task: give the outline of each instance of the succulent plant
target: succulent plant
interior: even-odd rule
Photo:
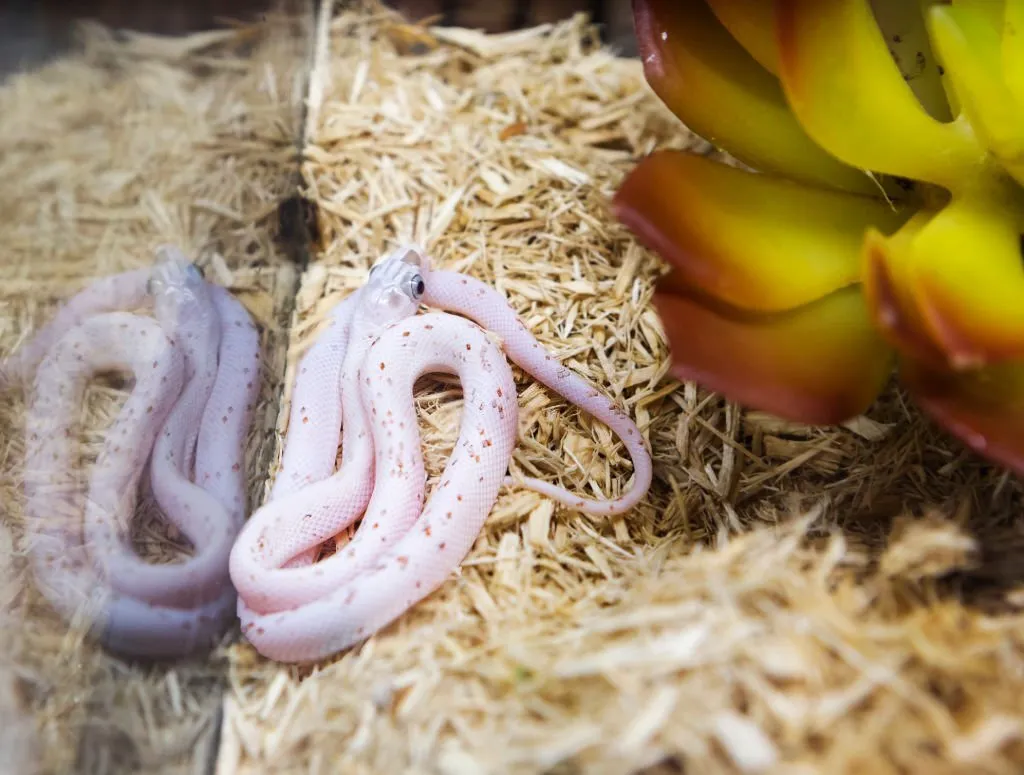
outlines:
[[[687,127],[741,163],[733,166],[682,150],[658,150],[638,162],[613,198],[616,217],[670,266],[653,298],[671,349],[672,372],[740,403],[796,421],[833,425],[868,410],[896,370],[905,389],[930,417],[987,459],[1024,474],[1024,271],[1021,249],[1024,214],[1024,0],[633,0],[634,21],[645,78],[658,97]]]

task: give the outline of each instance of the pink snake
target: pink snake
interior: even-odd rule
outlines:
[[[365,284],[334,308],[330,324],[299,363],[282,462],[268,501],[246,522],[231,554],[231,576],[239,595],[238,612],[246,637],[262,655],[283,662],[314,662],[357,644],[394,620],[445,582],[474,544],[503,486],[517,483],[507,474],[518,431],[518,396],[506,353],[526,372],[606,424],[622,439],[633,461],[634,478],[631,489],[615,500],[589,501],[548,482],[526,477],[519,484],[587,514],[618,515],[632,508],[645,494],[652,479],[652,464],[639,429],[616,404],[545,352],[501,294],[483,283],[462,274],[435,269],[417,246],[403,246],[374,265]],[[425,504],[426,477],[413,394],[415,380],[427,373],[454,373],[461,382],[464,399],[459,438],[438,484]],[[317,548],[361,519],[353,538],[328,558],[314,563]],[[468,316],[440,312],[416,315],[420,303]],[[343,457],[336,471],[339,440]],[[496,334],[503,344],[496,344],[486,331]]]
[[[247,511],[244,444],[259,386],[259,339],[246,309],[225,289],[207,282],[177,248],[162,248],[153,267],[99,279],[70,299],[28,344],[2,365],[5,384],[20,383],[31,393],[26,418],[25,495],[26,539],[41,592],[67,621],[83,616],[93,633],[109,650],[130,656],[155,658],[183,656],[212,646],[233,622],[236,598],[228,573],[229,552]],[[71,429],[77,422],[87,383],[95,373],[129,371],[135,379],[130,394],[105,435],[104,444],[88,480],[86,497],[75,469]],[[153,496],[167,518],[191,541],[196,553],[184,562],[155,565],[134,554],[126,536],[146,471]],[[150,306],[155,317],[128,312]]]

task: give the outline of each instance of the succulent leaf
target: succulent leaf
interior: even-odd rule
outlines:
[[[1006,4],[1005,0],[930,0],[932,8],[938,8],[943,6],[966,12],[990,29],[998,32],[1002,29],[1005,16]],[[998,46],[995,52],[998,53]]]
[[[670,345],[673,372],[748,406],[806,423],[834,424],[868,408],[898,361],[902,382],[929,415],[974,450],[1024,475],[1024,29],[1023,0],[702,0],[632,0],[646,78],[659,96],[693,130],[758,171],[750,172],[678,151],[660,151],[639,162],[612,202],[614,212],[642,242],[660,254],[672,269],[657,285],[654,301]]]
[[[656,292],[653,302],[664,325],[672,356],[672,374],[680,380],[692,380],[735,401],[797,421],[815,424],[836,424],[868,409],[892,371],[892,353],[873,325],[859,289],[854,286],[836,292],[812,304],[781,314],[760,316],[729,309],[691,294]]]
[[[1017,104],[1024,104],[1024,0],[1006,0],[1002,31],[1001,51],[1004,80],[1014,99]]]
[[[644,159],[628,176],[613,199],[614,213],[649,247],[658,252],[675,270],[661,286],[690,287],[723,302],[749,311],[770,312],[793,309],[859,281],[861,270],[861,236],[870,224],[887,233],[895,232],[912,213],[878,199],[820,188],[735,168],[694,154],[677,151],[659,151]]]
[[[1024,45],[1016,34],[1003,35],[1003,26],[990,9],[977,8],[973,6],[1002,4],[968,3],[965,8],[960,5],[936,6],[930,9],[929,20],[933,36],[966,117],[984,145],[996,156],[1008,172],[1019,182],[1024,183],[1024,104],[1009,86],[1003,75],[1004,62],[1013,61],[1014,47]]]
[[[913,240],[931,219],[932,213],[923,212],[914,215],[894,236],[886,237],[873,227],[868,229],[863,244],[863,292],[869,313],[881,335],[897,352],[937,368],[944,368],[947,362],[946,356],[931,338],[928,329],[915,303],[909,280],[914,268],[912,261],[916,256],[912,251]]]
[[[842,164],[814,143],[797,121],[787,103],[778,80],[763,68],[724,28],[703,0],[680,2],[676,0],[632,0],[639,53],[646,79],[656,94],[688,128],[746,164],[760,170],[847,191],[869,194],[878,192],[878,184],[861,171]]]
[[[1024,364],[1017,362],[963,372],[933,369],[912,361],[901,363],[900,371],[901,379],[918,405],[942,427],[960,439],[974,451],[1020,475],[1024,475]]]
[[[931,44],[925,11],[935,0],[871,0],[872,11],[895,63],[916,97],[931,116],[942,122],[951,121],[954,115],[950,102],[950,96],[941,66]]]
[[[1007,199],[976,196],[956,198],[922,229],[910,246],[913,271],[907,282],[933,339],[947,355],[951,366],[960,368],[1024,357],[1024,268],[1022,264],[1020,232],[1015,213],[1007,211]]]
[[[708,0],[708,4],[719,21],[759,64],[773,75],[777,75],[778,51],[775,34],[774,4],[763,0]]]
[[[930,116],[915,95],[892,58],[867,0],[776,0],[780,79],[790,104],[804,128],[818,144],[849,165],[944,186],[954,184],[981,163],[984,154],[964,120],[945,124]]]

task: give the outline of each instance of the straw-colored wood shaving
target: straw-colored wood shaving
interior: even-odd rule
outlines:
[[[263,497],[264,473],[276,441],[273,433],[296,273],[278,233],[278,204],[294,193],[309,30],[274,19],[265,25],[166,41],[142,36],[115,37],[103,29],[84,27],[81,53],[57,60],[37,71],[12,77],[0,87],[0,353],[10,353],[51,317],[58,304],[96,277],[150,264],[156,244],[172,241],[197,258],[209,279],[229,287],[249,309],[261,332],[264,384],[246,449],[251,499],[258,504]],[[213,757],[224,669],[216,657],[145,669],[108,656],[81,635],[81,628],[62,621],[36,591],[22,551],[21,479],[24,395],[6,394],[0,408],[3,448],[0,457],[0,553],[4,561],[0,613],[5,617],[0,646],[0,748],[4,767],[11,765],[16,752],[6,744],[28,725],[38,772],[202,772]],[[96,456],[103,431],[124,398],[122,384],[102,379],[90,388],[81,435],[84,466]],[[158,561],[171,559],[180,548],[164,524],[147,513],[133,531],[140,553]]]
[[[358,5],[334,15],[313,83],[303,170],[306,192],[319,208],[321,240],[315,262],[303,276],[289,351],[291,369],[329,308],[360,283],[370,262],[400,242],[416,238],[443,264],[481,277],[501,290],[546,347],[628,406],[652,446],[657,475],[648,500],[627,517],[609,521],[581,517],[514,488],[503,493],[477,544],[455,579],[365,645],[313,669],[269,664],[244,643],[230,649],[232,692],[226,699],[218,773],[375,773],[656,773],[1011,773],[1024,766],[1024,594],[1013,586],[1023,564],[1019,483],[980,461],[929,424],[893,389],[865,416],[838,428],[807,428],[739,409],[700,389],[666,380],[666,345],[649,301],[661,264],[610,217],[605,203],[636,159],[658,146],[698,146],[659,104],[644,83],[639,65],[593,46],[593,32],[581,20],[499,36],[409,27],[376,4]],[[631,466],[607,431],[518,373],[523,417],[514,467],[596,495],[613,495],[627,485]],[[425,380],[418,392],[427,469],[435,478],[455,437],[460,395],[454,384]]]

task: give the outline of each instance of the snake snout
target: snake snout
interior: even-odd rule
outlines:
[[[205,282],[205,276],[200,267],[188,259],[181,249],[172,245],[160,245],[156,251],[156,258],[147,285],[147,290],[151,296],[160,296],[195,293],[194,289]]]

